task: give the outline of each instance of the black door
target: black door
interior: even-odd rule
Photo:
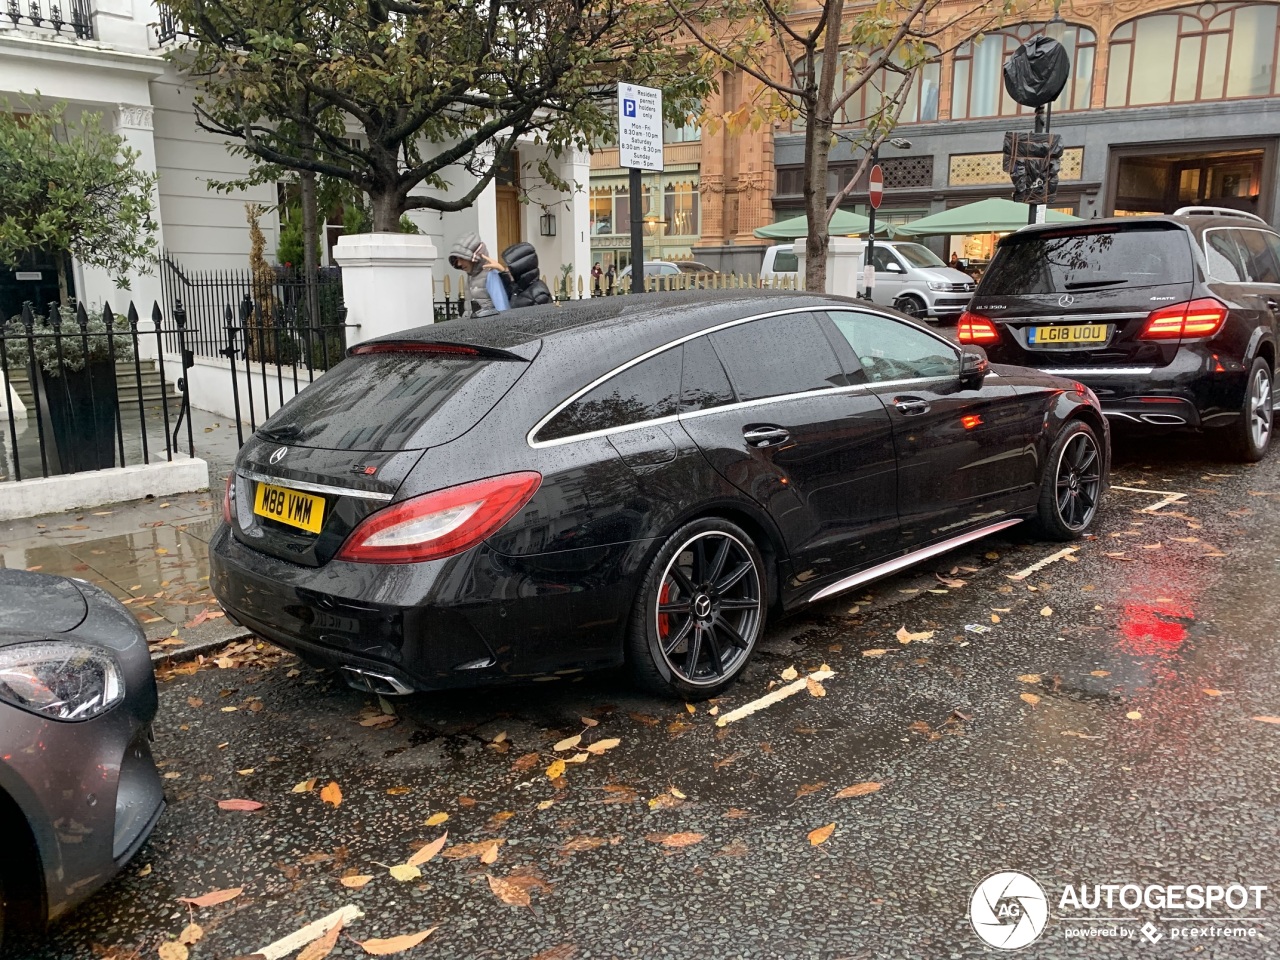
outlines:
[[[866,564],[893,551],[897,540],[896,471],[890,422],[881,402],[862,387],[853,386],[818,318],[811,313],[793,313],[753,320],[686,343],[681,423],[719,473],[769,511],[781,529],[799,583],[812,583],[840,571]]]
[[[850,310],[828,312],[832,323],[856,353],[866,375],[892,421],[898,466],[898,507],[904,548],[911,548],[955,536],[969,529],[993,523],[1032,501],[1036,481],[1036,451],[1027,436],[1039,436],[1034,405],[1022,400],[1012,385],[989,375],[979,389],[961,387],[959,349],[944,339],[911,324],[875,314]]]

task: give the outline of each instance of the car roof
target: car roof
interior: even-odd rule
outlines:
[[[752,288],[748,290],[728,290],[638,294],[590,298],[566,303],[516,309],[485,317],[462,319],[427,325],[382,337],[377,340],[455,343],[505,350],[510,350],[548,340],[615,328],[620,332],[634,331],[637,337],[679,337],[722,322],[758,314],[797,308],[819,308],[844,305],[870,306],[865,302],[829,295]]]
[[[1205,213],[1201,214],[1160,214],[1133,216],[1117,216],[1069,222],[1034,224],[1024,227],[1002,239],[1001,243],[1042,233],[1106,232],[1113,227],[1136,229],[1152,228],[1157,223],[1198,233],[1209,228],[1228,227],[1262,229],[1274,232],[1274,228],[1265,222],[1238,215]]]

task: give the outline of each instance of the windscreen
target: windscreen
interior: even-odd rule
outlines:
[[[910,243],[906,244],[896,244],[893,249],[911,265],[917,267],[943,267],[947,265],[929,249],[919,244]]]
[[[349,357],[301,392],[260,427],[259,434],[281,443],[325,449],[375,451],[425,448],[447,442],[472,428],[528,367],[523,361],[416,351],[379,353]]]
[[[1138,227],[1111,227],[1082,230],[1038,232],[1008,238],[1000,246],[980,285],[979,295],[1055,294],[1112,288],[1139,287],[1189,281],[1194,274],[1188,233],[1173,225],[1159,222]]]

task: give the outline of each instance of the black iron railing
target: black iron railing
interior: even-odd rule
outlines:
[[[131,303],[124,317],[114,314],[108,305],[91,316],[81,304],[72,309],[51,303],[46,314],[38,314],[29,302],[20,315],[0,326],[0,398],[5,412],[0,423],[0,480],[19,480],[175,459],[175,455],[195,455],[184,368],[191,364],[185,344],[186,316],[179,303],[168,322],[157,304],[152,306],[151,329],[139,329],[139,315]],[[175,341],[183,370],[166,369],[162,346],[167,337]],[[155,361],[142,358],[152,346],[159,357]],[[176,376],[177,391],[167,377]],[[185,420],[185,438],[180,437]]]
[[[26,25],[52,29],[60,36],[64,28],[78,39],[90,40],[94,39],[91,8],[89,0],[8,0],[6,15],[15,26]]]

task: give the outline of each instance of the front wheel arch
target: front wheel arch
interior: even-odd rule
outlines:
[[[8,935],[15,930],[39,930],[44,926],[47,916],[46,900],[42,865],[36,840],[24,813],[15,801],[4,791],[0,789],[0,833],[5,837],[6,849],[4,856],[0,856],[0,947]]]

